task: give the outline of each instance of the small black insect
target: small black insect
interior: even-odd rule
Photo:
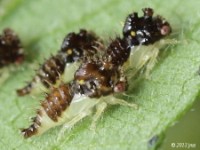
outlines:
[[[162,17],[158,15],[154,16],[154,12],[152,8],[145,8],[141,10],[143,11],[143,16],[139,17],[137,12],[132,12],[134,13],[129,14],[125,21],[125,23],[123,29],[123,36],[124,40],[126,40],[128,44],[127,45],[132,48],[131,49],[129,57],[125,67],[124,68],[127,75],[129,79],[127,80],[133,79],[136,74],[141,71],[145,74],[148,79],[150,72],[155,65],[157,61],[157,59],[160,49],[168,44],[175,44],[178,42],[175,40],[169,39],[165,39],[165,37],[169,35],[172,31],[170,24]]]
[[[144,14],[143,15],[142,17],[138,17],[138,13],[134,12],[131,15],[130,13],[126,19],[125,24],[123,28],[123,32],[124,38],[125,38],[129,41],[129,45],[132,46],[143,45],[147,45],[152,44],[169,34],[171,33],[171,29],[170,25],[165,19],[160,16],[153,17],[153,9],[149,8],[146,8],[142,9]]]
[[[0,36],[0,68],[7,65],[14,63],[16,64],[20,64],[24,59],[24,54],[20,39],[19,38],[15,33],[14,31],[8,28],[4,29],[2,34]]]

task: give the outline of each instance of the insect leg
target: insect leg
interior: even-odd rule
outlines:
[[[157,57],[161,48],[166,45],[173,44],[178,44],[179,42],[177,40],[173,39],[163,39],[159,41],[160,42],[155,43],[155,47],[152,49],[151,50],[149,53],[149,59],[147,63],[146,68],[145,76],[147,79],[151,76],[149,76],[150,72],[153,68],[155,65],[157,61]]]
[[[181,42],[175,39],[163,39],[161,40],[160,40],[158,44],[161,45],[158,47],[161,47],[165,45],[174,45],[179,43]]]
[[[87,116],[91,114],[91,110],[87,110],[85,111],[80,113],[71,120],[65,123],[60,131],[58,135],[58,139],[59,141],[62,137],[64,133],[67,129],[71,128],[78,122]]]
[[[4,68],[3,67],[0,71],[0,85],[5,81],[8,79],[9,75],[9,71]]]
[[[107,106],[107,103],[105,102],[101,102],[103,103],[98,104],[96,108],[96,112],[94,116],[93,115],[93,120],[91,125],[90,128],[91,130],[95,131],[96,125],[96,123],[100,117],[103,113]]]
[[[157,57],[159,53],[159,49],[155,48],[152,50],[152,54],[151,57],[150,57],[148,62],[146,66],[145,77],[148,79],[150,79],[150,72],[153,68],[155,65],[157,61]]]
[[[134,103],[130,103],[122,99],[121,99],[114,97],[110,97],[106,102],[112,105],[121,105],[135,108],[136,110],[138,107],[138,105]]]

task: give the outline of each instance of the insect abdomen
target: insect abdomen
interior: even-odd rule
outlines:
[[[66,65],[64,61],[61,56],[57,55],[56,56],[52,56],[50,59],[46,60],[46,61],[37,72],[36,76],[28,85],[21,89],[17,90],[18,95],[22,96],[27,94],[30,93],[33,88],[42,88],[40,87],[34,87],[40,82],[42,82],[44,86],[48,88],[52,85],[56,83],[56,82],[60,76],[64,71],[65,65]]]
[[[71,90],[71,85],[69,84],[63,84],[56,88],[51,91],[51,94],[47,95],[46,99],[41,104],[42,107],[37,111],[37,115],[34,119],[33,117],[33,123],[29,128],[23,129],[21,131],[24,137],[27,138],[32,136],[41,134],[50,128],[54,126],[61,125],[59,124],[63,123],[58,120],[62,118],[62,114],[69,106],[73,97],[73,93]]]
[[[124,65],[122,64],[127,61],[128,58],[130,53],[130,49],[126,40],[127,39],[123,39],[117,38],[116,39],[112,41],[110,45],[108,47],[105,56],[112,60],[108,60],[111,61],[113,65],[118,66]]]

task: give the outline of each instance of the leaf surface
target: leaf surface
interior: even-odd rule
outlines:
[[[163,1],[156,0],[152,1],[108,0],[95,1],[89,0],[82,1],[78,0],[60,0],[56,1],[42,0],[27,1],[23,0],[2,0],[0,3],[0,29],[7,27],[14,29],[19,35],[23,43],[27,56],[25,63],[13,70],[11,65],[7,70],[10,74],[9,78],[0,86],[0,97],[1,103],[0,110],[1,114],[0,121],[0,145],[1,149],[49,149],[105,149],[136,149],[145,150],[153,147],[149,144],[149,140],[161,134],[183,114],[187,110],[191,107],[199,93],[200,85],[200,78],[197,73],[200,63],[200,27],[200,14],[198,8],[200,1],[173,0]],[[111,37],[113,38],[117,35],[121,35],[122,27],[120,24],[130,12],[135,11],[141,12],[143,7],[150,7],[154,8],[156,14],[160,14],[166,18],[172,25],[174,37],[181,42],[175,46],[171,46],[159,57],[158,62],[151,74],[151,80],[142,80],[138,85],[131,93],[129,102],[135,102],[140,106],[139,110],[135,110],[127,107],[119,106],[115,106],[109,107],[97,124],[96,135],[89,128],[92,119],[89,117],[80,122],[70,131],[65,134],[61,141],[56,140],[60,127],[57,127],[38,137],[34,137],[30,139],[24,140],[19,132],[19,128],[27,127],[30,123],[28,118],[34,116],[35,109],[39,107],[39,101],[42,100],[42,96],[31,95],[23,97],[18,97],[15,92],[16,89],[25,85],[24,81],[29,81],[34,74],[34,69],[38,68],[38,64],[43,62],[44,58],[48,58],[51,54],[55,54],[59,48],[65,35],[72,31],[77,31],[81,28],[85,28],[96,32],[107,40]]]

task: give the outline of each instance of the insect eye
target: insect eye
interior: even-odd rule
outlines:
[[[161,35],[168,35],[171,31],[171,30],[170,26],[166,25],[162,26],[162,27],[160,31]]]

